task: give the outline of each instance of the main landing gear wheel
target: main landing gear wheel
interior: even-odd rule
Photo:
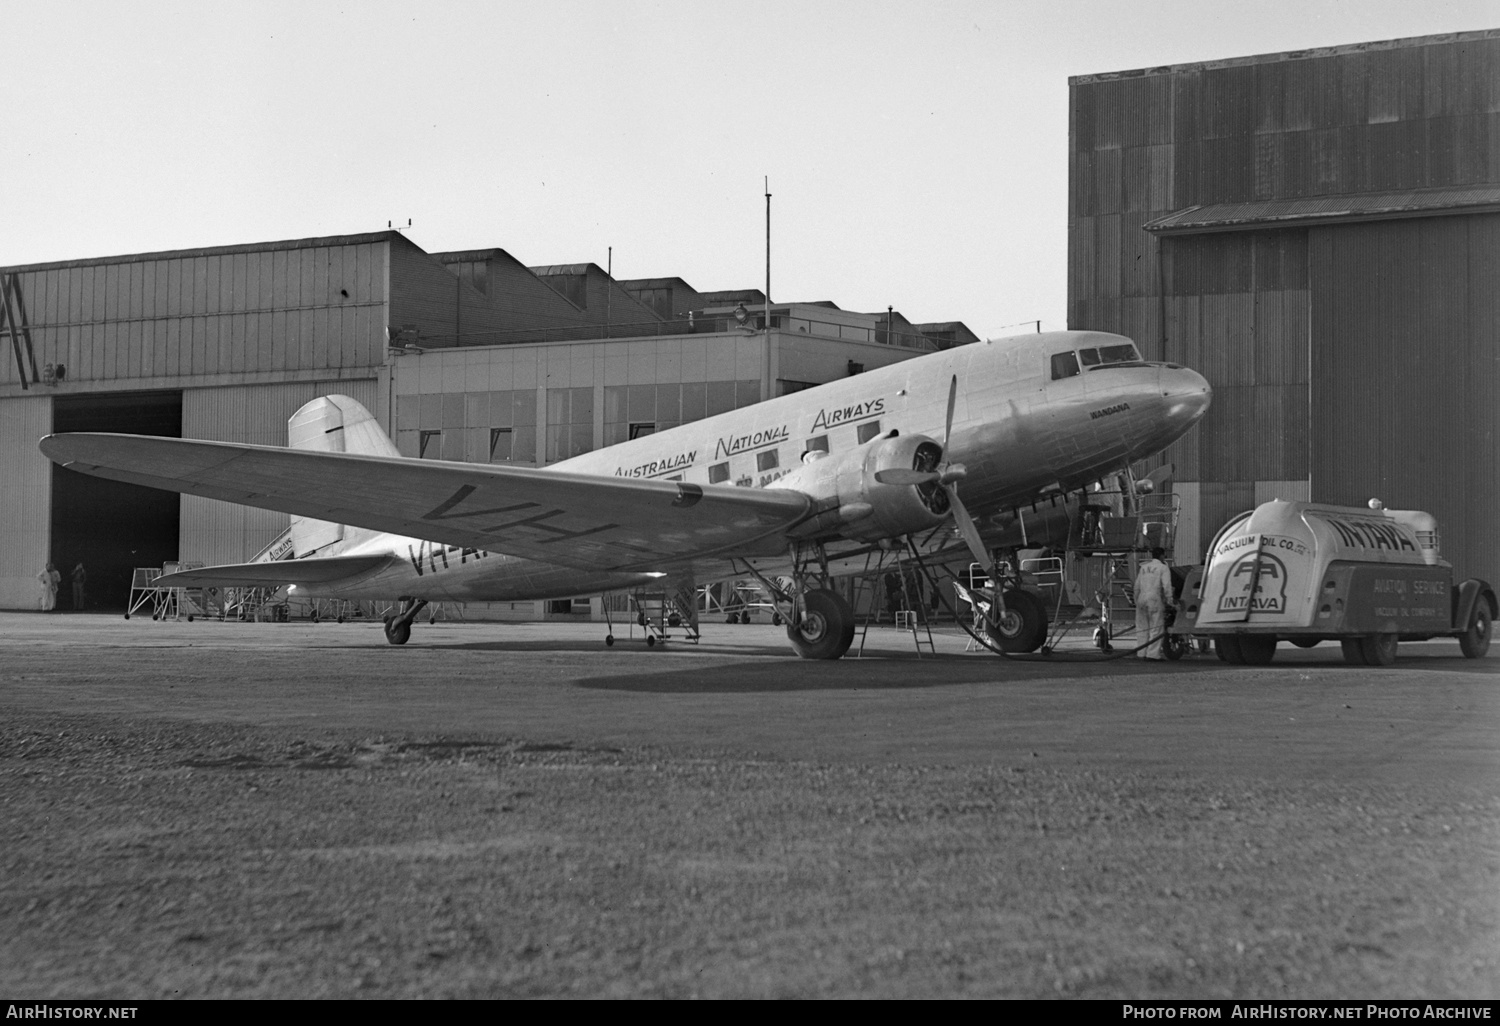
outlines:
[[[991,638],[1003,653],[1028,653],[1037,650],[1047,638],[1047,612],[1043,601],[1031,592],[1019,589],[1009,589],[1004,594],[1005,611],[998,622],[988,624],[988,631]]]
[[[787,634],[794,649],[801,657],[811,659],[838,659],[847,651],[853,640],[855,624],[852,608],[841,595],[826,589],[808,591],[802,598],[803,616],[801,622],[787,624]]]
[[[1483,595],[1478,595],[1475,600],[1469,623],[1459,639],[1462,654],[1470,659],[1483,657],[1489,649],[1493,626],[1493,619],[1488,602]]]

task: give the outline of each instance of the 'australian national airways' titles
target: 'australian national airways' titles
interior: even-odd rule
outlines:
[[[880,415],[884,410],[884,397],[852,404],[844,407],[820,410],[811,429],[815,431]]]
[[[774,428],[761,429],[750,433],[718,439],[715,451],[715,459],[741,452],[753,450],[786,441],[789,437],[789,429],[785,424]]]
[[[696,449],[627,468],[617,468],[615,476],[647,478],[679,470],[691,465],[696,458]]]

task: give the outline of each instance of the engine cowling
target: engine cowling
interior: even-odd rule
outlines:
[[[806,492],[818,501],[819,512],[793,532],[807,538],[837,535],[862,541],[893,537],[938,526],[949,518],[948,493],[935,482],[922,484],[886,484],[876,478],[882,470],[936,471],[942,460],[942,446],[924,435],[899,435],[892,431],[846,452],[831,455],[807,453],[803,466],[777,481],[772,487],[790,488]]]

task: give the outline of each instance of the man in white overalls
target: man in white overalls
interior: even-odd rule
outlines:
[[[1162,641],[1166,627],[1165,620],[1167,608],[1173,604],[1170,570],[1162,560],[1164,549],[1157,547],[1151,550],[1151,558],[1140,565],[1134,584],[1134,594],[1136,614],[1136,635],[1138,643],[1151,642],[1136,652],[1139,659],[1164,660]]]

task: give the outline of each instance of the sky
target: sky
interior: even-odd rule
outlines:
[[[500,247],[528,265],[611,261],[617,279],[678,276],[700,291],[763,287],[766,277],[766,182],[771,198],[771,294],[777,302],[829,300],[850,311],[895,308],[913,322],[960,320],[986,338],[1040,319],[1045,330],[1066,328],[1068,77],[1500,26],[1500,0],[1109,0],[858,0],[638,0],[269,2],[0,0],[7,44],[0,79],[0,266],[378,231],[393,221],[427,252]]]

